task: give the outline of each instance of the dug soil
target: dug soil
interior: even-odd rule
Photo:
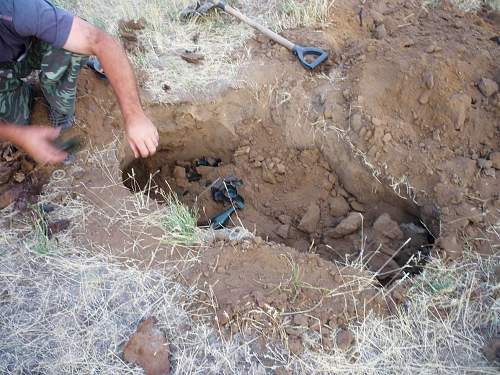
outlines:
[[[160,131],[160,152],[147,160],[133,160],[125,145],[118,153],[119,165],[113,166],[127,188],[162,200],[165,192],[176,196],[199,213],[199,226],[214,227],[215,217],[240,201],[215,201],[216,188],[222,195],[234,187],[244,202],[224,225],[229,228],[241,226],[256,235],[234,238],[225,230],[198,248],[198,261],[182,274],[183,282],[206,290],[203,302],[212,309],[218,327],[228,332],[251,331],[286,339],[292,352],[301,352],[305,328],[317,333],[324,349],[332,346],[332,337],[337,337],[337,346],[349,347],[353,340],[343,324],[372,310],[385,314],[404,299],[404,279],[419,271],[431,252],[456,260],[465,250],[491,254],[498,251],[500,195],[500,93],[500,48],[495,38],[500,35],[500,14],[486,9],[476,14],[464,14],[445,4],[433,10],[405,1],[372,1],[336,0],[330,26],[319,30],[305,29],[288,31],[283,34],[305,45],[315,45],[331,51],[330,61],[315,72],[305,71],[288,51],[260,36],[248,42],[253,55],[241,71],[239,88],[229,88],[196,102],[183,101],[173,104],[148,104],[147,110]],[[92,145],[113,141],[121,122],[110,88],[87,72],[82,76],[77,119],[81,119],[76,133],[85,134]],[[140,240],[135,236],[127,256],[143,259],[148,266],[181,258],[187,250],[155,244],[143,227]],[[121,223],[97,210],[86,225],[93,230],[92,246],[99,248],[110,246],[110,238],[124,238]],[[92,201],[100,203],[104,210],[130,191],[114,187],[94,189]],[[85,169],[76,181],[97,187],[100,180],[94,170]]]

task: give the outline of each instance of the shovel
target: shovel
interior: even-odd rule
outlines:
[[[185,18],[202,15],[206,13],[213,8],[218,8],[236,17],[247,24],[258,30],[274,41],[289,49],[298,59],[303,66],[307,69],[314,69],[328,59],[329,53],[317,47],[304,47],[293,43],[268,28],[249,18],[236,9],[226,4],[221,0],[209,0],[201,6],[198,2],[196,8],[192,7],[183,11],[181,17]]]

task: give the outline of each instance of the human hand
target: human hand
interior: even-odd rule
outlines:
[[[27,153],[37,162],[43,164],[57,164],[62,162],[67,157],[67,153],[57,148],[53,143],[59,136],[61,129],[47,126],[41,126],[32,125],[28,126],[21,126],[17,127],[13,143],[17,145]]]
[[[147,116],[142,115],[126,122],[125,128],[128,142],[134,154],[135,158],[152,156],[157,150],[159,143],[159,135],[155,126]]]

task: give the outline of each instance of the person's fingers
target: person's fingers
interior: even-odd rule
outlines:
[[[128,139],[129,145],[136,159],[139,158],[140,155],[138,150],[135,144],[132,140]]]
[[[48,127],[44,129],[46,130],[45,131],[48,139],[53,140],[57,139],[59,136],[61,132],[61,128],[59,127],[56,128]]]
[[[137,144],[137,147],[141,157],[145,158],[149,156],[149,151],[147,145],[143,142],[141,142]]]
[[[156,151],[156,145],[154,141],[152,140],[146,140],[145,143],[149,151],[149,156],[153,155]]]

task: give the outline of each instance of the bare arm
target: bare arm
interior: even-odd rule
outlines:
[[[54,147],[53,141],[60,135],[60,128],[55,128],[44,126],[34,126],[36,125],[27,126],[17,125],[0,121],[0,140],[4,140],[12,143],[21,148],[31,156],[39,163],[57,164],[63,161],[68,154]]]
[[[125,128],[129,143],[136,157],[141,156],[146,157],[155,153],[159,139],[157,129],[143,112],[139,97],[134,73],[125,52],[121,46],[113,37],[96,27],[75,16],[70,34],[64,48],[75,53],[97,56],[109,80],[118,99],[125,122]]]

